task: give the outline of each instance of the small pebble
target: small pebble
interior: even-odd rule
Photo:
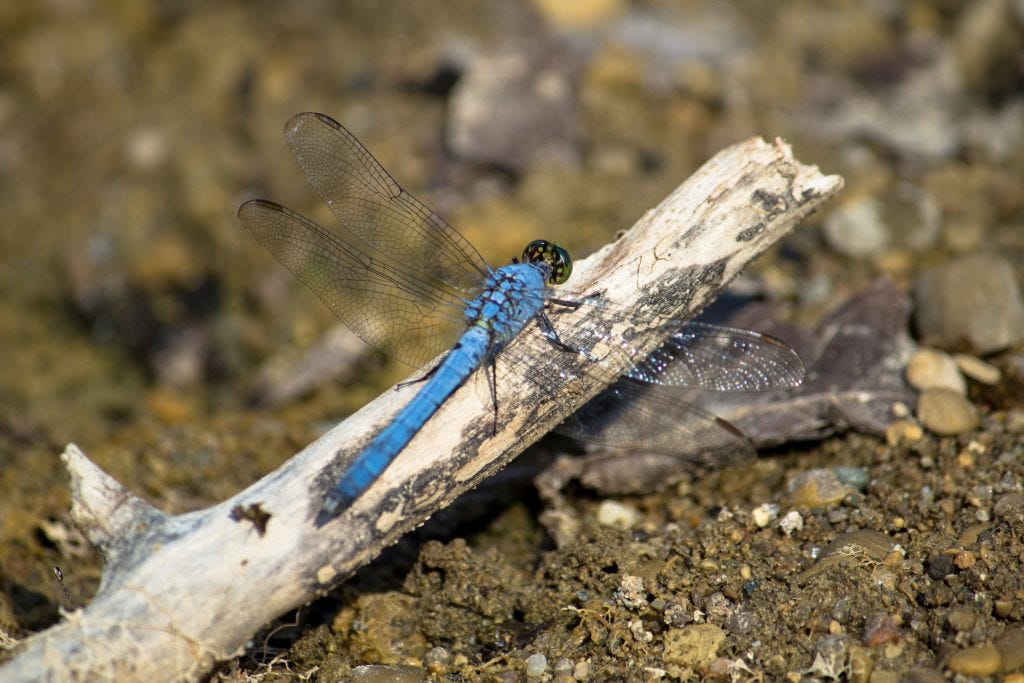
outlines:
[[[636,509],[632,507],[613,500],[604,500],[599,506],[597,513],[597,521],[601,525],[625,530],[631,528],[639,522],[640,518],[640,514]]]
[[[826,507],[837,504],[851,492],[850,488],[841,483],[835,472],[829,469],[813,469],[798,475],[788,485],[791,500],[794,505],[810,508],[817,508]]]
[[[945,388],[962,395],[966,395],[966,383],[953,357],[943,352],[927,348],[922,348],[913,355],[908,362],[906,370],[906,375],[908,383],[919,391],[932,388]]]
[[[977,410],[973,404],[964,397],[953,391],[946,389],[927,389],[920,394],[917,411],[918,417],[928,430],[939,435],[956,435],[975,429],[979,423],[979,418]]]
[[[803,519],[799,512],[794,510],[784,515],[778,524],[779,528],[789,537],[794,531],[800,531],[803,527]]]
[[[891,591],[895,590],[898,580],[896,574],[886,566],[878,565],[872,569],[870,576],[872,581],[886,590]]]
[[[894,618],[885,612],[873,612],[866,620],[862,636],[862,641],[865,646],[873,648],[900,641],[899,627]]]
[[[975,611],[967,607],[959,607],[951,610],[946,616],[946,620],[950,627],[959,632],[964,632],[972,630],[977,623],[978,615]]]
[[[668,626],[675,628],[679,628],[693,621],[691,614],[684,605],[674,603],[670,603],[666,605],[663,616],[664,623]]]
[[[834,251],[848,256],[861,257],[882,251],[889,243],[890,237],[888,227],[883,223],[880,213],[880,204],[876,198],[865,196],[838,205],[825,220],[824,231],[825,240]]]
[[[574,669],[574,663],[569,659],[564,658],[557,660],[553,667],[553,673],[557,675],[564,674],[571,675]]]
[[[861,491],[865,490],[870,480],[870,473],[866,468],[860,467],[834,467],[833,470],[840,483],[853,489]]]
[[[976,544],[981,534],[992,527],[988,524],[976,524],[966,528],[958,537],[956,542],[963,547],[968,547]]]
[[[898,420],[889,424],[886,428],[885,434],[888,445],[893,446],[897,446],[904,443],[914,443],[920,441],[924,436],[924,431],[920,425],[915,422],[908,420]]]
[[[1024,335],[1024,306],[1014,266],[1000,255],[979,253],[960,257],[924,272],[919,276],[914,286],[915,318],[922,339],[927,343],[946,348],[954,348],[967,342],[975,352],[982,355],[1002,350],[1018,342]]]
[[[851,639],[846,635],[828,635],[815,642],[813,646],[813,659],[808,673],[817,674],[824,678],[835,680],[839,678],[846,667]]]
[[[1024,628],[1017,627],[1015,628],[1010,628],[994,642],[1000,654],[1001,660],[1002,671],[1015,671],[1024,668]]]
[[[1016,408],[1012,408],[1006,412],[1005,426],[1008,433],[1017,434],[1024,433],[1024,409]]]
[[[946,665],[949,670],[955,673],[974,676],[988,676],[996,673],[1001,668],[1001,654],[994,644],[989,643],[954,652],[949,658]]]
[[[642,577],[630,575],[623,575],[620,581],[619,588],[615,591],[614,596],[615,600],[621,605],[629,609],[637,609],[647,605],[646,594]]]
[[[628,627],[635,641],[641,643],[648,643],[653,641],[653,633],[647,629],[646,629],[643,621],[639,619],[629,622]]]
[[[703,624],[692,624],[683,628],[670,630],[664,634],[663,658],[666,663],[684,667],[705,668],[716,658],[718,649],[726,637],[725,631],[712,624]]]
[[[451,662],[451,654],[444,648],[439,646],[431,649],[424,656],[424,664],[431,673],[443,674]]]
[[[704,611],[708,616],[716,618],[723,618],[727,616],[732,612],[734,608],[730,600],[720,591],[714,591],[705,597],[702,606]]]
[[[526,661],[526,675],[530,678],[536,678],[542,676],[546,670],[547,666],[547,660],[545,655],[538,653],[536,653],[529,656]]]
[[[1018,493],[1009,493],[1000,497],[993,506],[993,513],[995,517],[1012,521],[1019,521],[1024,518],[1024,494]]]
[[[954,557],[954,565],[960,569],[963,570],[969,569],[975,565],[977,560],[973,552],[969,551],[960,551]]]
[[[751,514],[754,522],[759,528],[764,528],[779,514],[779,506],[776,504],[765,503],[753,509]]]
[[[744,634],[753,632],[758,625],[758,620],[752,612],[743,609],[739,609],[725,619],[724,624],[727,630],[733,633]]]
[[[966,354],[955,354],[954,359],[961,372],[968,377],[983,384],[990,385],[997,385],[1001,379],[1001,373],[998,367],[981,360],[974,356]]]
[[[926,570],[929,577],[934,580],[938,581],[949,575],[954,574],[956,571],[952,556],[947,553],[940,553],[929,562]]]

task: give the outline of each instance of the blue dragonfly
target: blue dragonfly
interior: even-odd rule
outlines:
[[[242,225],[365,342],[411,366],[420,367],[447,350],[445,358],[428,372],[418,393],[349,464],[323,501],[318,523],[329,521],[365,492],[440,407],[478,369],[486,366],[496,428],[500,379],[509,373],[525,377],[553,398],[560,386],[585,374],[603,379],[610,386],[558,428],[568,435],[611,446],[646,448],[690,459],[719,463],[753,455],[753,446],[730,424],[695,408],[663,388],[663,384],[724,391],[761,391],[794,387],[803,379],[803,365],[795,352],[779,340],[755,332],[690,321],[671,321],[663,326],[664,341],[653,353],[641,354],[608,323],[622,312],[597,295],[583,295],[553,288],[569,279],[573,262],[564,247],[542,240],[533,241],[512,264],[492,269],[462,235],[404,190],[348,130],[323,113],[300,113],[287,122],[284,135],[306,177],[345,230],[333,232],[276,203],[260,199],[245,202],[237,211]],[[519,334],[533,322],[540,335]]]

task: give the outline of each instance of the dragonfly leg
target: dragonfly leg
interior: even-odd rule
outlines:
[[[583,302],[577,301],[572,301],[554,298],[548,298],[545,302],[555,304],[571,309],[576,309],[580,308],[583,304]]]
[[[492,358],[488,370],[486,374],[490,393],[492,398],[493,414],[492,436],[497,435],[498,411],[496,369],[496,364]]]
[[[438,370],[447,356],[445,355],[440,358],[432,367],[420,376],[413,379],[400,382],[395,387],[396,390],[424,382],[431,378]]]
[[[562,342],[544,311],[540,310],[536,315],[536,319],[542,333],[551,344],[560,350],[573,353],[578,353],[581,351]],[[554,301],[557,303],[573,306],[579,306],[574,302],[566,302]]]

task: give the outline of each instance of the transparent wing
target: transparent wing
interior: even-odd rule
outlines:
[[[630,378],[649,383],[690,387],[716,391],[751,392],[786,389],[798,386],[803,381],[804,367],[797,353],[783,342],[773,337],[748,330],[692,321],[667,326],[676,328],[665,340],[662,345],[637,364],[628,374]]]
[[[412,366],[419,367],[452,345],[465,328],[463,313],[464,303],[456,291],[447,290],[388,259],[369,255],[348,241],[283,206],[264,200],[252,200],[243,204],[237,212],[241,223],[275,257],[330,308],[333,313],[367,343]]]
[[[342,226],[375,248],[407,267],[465,292],[472,291],[490,272],[487,264],[467,240],[441,218],[403,189],[354,136],[332,118],[318,113],[301,113],[291,118],[285,126],[285,138],[311,185],[328,205]]]
[[[598,395],[559,425],[555,431],[580,440],[624,449],[653,451],[701,464],[716,465],[731,464],[755,457],[754,447],[744,435],[728,422],[684,402],[676,391],[662,386],[640,383],[628,378],[623,378]]]
[[[549,335],[519,335],[501,355],[506,372],[525,376],[539,386],[569,382],[581,376],[594,376],[611,383],[624,375],[640,382],[715,391],[752,392],[793,388],[803,381],[804,367],[797,353],[785,343],[773,337],[748,330],[700,322],[670,320],[649,331],[638,334],[664,337],[662,344],[649,354],[642,354],[634,340],[636,334],[630,322],[633,313],[597,297],[576,294],[560,290],[547,290],[548,302],[544,311],[551,328],[546,330],[545,318],[539,317],[540,328]]]
[[[499,374],[522,376],[554,397],[562,385],[589,374],[611,382],[610,386],[566,420],[556,431],[581,440],[618,447],[652,450],[697,462],[721,464],[736,462],[754,455],[753,446],[733,425],[691,405],[686,389],[749,392],[793,388],[801,383],[805,371],[797,353],[779,339],[751,331],[692,321],[669,321],[648,334],[665,334],[665,341],[653,352],[644,356],[631,339],[630,312],[592,296],[581,296],[559,290],[551,292],[546,314],[551,328],[547,334],[519,335],[497,359]]]

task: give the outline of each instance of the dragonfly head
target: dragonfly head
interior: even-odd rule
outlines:
[[[550,273],[547,279],[550,284],[558,285],[567,281],[572,271],[572,260],[567,250],[558,244],[543,240],[535,240],[527,245],[523,252],[522,260],[527,263],[546,263],[550,268]]]

